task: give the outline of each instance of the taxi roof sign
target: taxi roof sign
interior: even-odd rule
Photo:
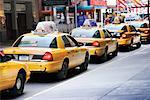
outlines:
[[[48,34],[58,30],[55,23],[52,21],[41,21],[43,22],[39,22],[37,25],[35,31],[34,29],[34,34]]]

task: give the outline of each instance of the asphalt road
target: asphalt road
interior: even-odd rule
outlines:
[[[70,73],[67,79],[63,81],[58,81],[50,75],[43,75],[41,76],[37,75],[33,75],[30,80],[25,86],[24,94],[20,96],[15,98],[7,96],[7,95],[2,97],[2,99],[29,100],[150,100],[150,44],[146,44],[148,45],[142,45],[142,47],[138,49],[128,52],[119,52],[118,56],[106,62],[98,64],[89,64],[89,68],[86,72],[82,73],[81,73],[77,70],[70,71]]]

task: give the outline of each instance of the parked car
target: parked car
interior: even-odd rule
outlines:
[[[140,33],[141,37],[141,41],[143,42],[147,42],[150,41],[150,30],[149,26],[148,21],[132,21],[134,22],[130,22],[129,24],[134,26],[141,34]]]
[[[2,91],[9,90],[9,94],[13,95],[14,96],[21,95],[23,93],[25,81],[26,83],[27,81],[30,77],[30,72],[27,65],[23,63],[16,61],[11,61],[11,58],[10,57],[5,55],[1,52],[0,53],[0,92]]]
[[[11,55],[13,59],[18,59],[16,60],[22,61],[28,63],[29,68],[31,72],[36,72],[53,73],[57,72],[58,73],[57,75],[58,79],[62,79],[66,78],[68,70],[69,69],[79,67],[81,71],[83,71],[87,70],[88,64],[89,55],[88,51],[85,47],[81,47],[82,44],[78,44],[78,42],[72,37],[68,34],[62,33],[56,31],[47,34],[47,31],[45,34],[40,32],[38,33],[39,32],[25,34],[19,37],[10,48],[6,48],[4,49],[4,53],[8,55]]]
[[[108,30],[103,28],[89,27],[79,27],[81,28],[77,28],[73,29],[70,33],[72,37],[73,36],[78,42],[83,43],[84,43],[84,46],[88,48],[90,53],[90,57],[102,58],[99,60],[103,61],[106,61],[108,57],[108,55],[110,55],[117,56],[118,50],[118,44],[117,40],[112,38]]]
[[[137,31],[133,25],[125,24],[112,24],[104,26],[104,27],[110,31],[112,36],[116,38],[119,44],[119,47],[123,47],[129,49],[127,50],[131,50],[132,47],[138,47],[138,49],[141,45],[140,37],[140,33]]]

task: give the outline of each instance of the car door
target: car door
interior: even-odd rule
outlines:
[[[139,43],[140,41],[140,36],[137,32],[136,28],[132,25],[129,25],[130,31],[132,34],[133,32],[133,41],[134,45],[135,43]]]
[[[104,35],[104,37],[108,44],[108,51],[109,53],[114,51],[115,49],[116,51],[116,39],[113,39],[108,30],[104,29],[102,30],[104,31],[102,31]]]
[[[69,67],[72,68],[75,66],[76,66],[77,61],[76,60],[76,55],[77,57],[75,49],[77,47],[72,46],[70,42],[66,36],[67,35],[63,35],[62,37],[63,43],[64,41],[64,46],[67,53],[67,55],[69,59]]]
[[[4,82],[4,78],[2,74],[3,69],[2,56],[0,54],[0,90],[3,90],[4,86],[3,88]]]
[[[75,53],[76,64],[79,65],[83,63],[85,59],[85,50],[78,46],[78,42],[72,37],[68,35],[69,36],[67,36],[69,40],[71,43],[72,47],[74,47]]]
[[[3,61],[3,57],[1,55],[0,60],[0,90],[3,89],[1,90],[9,88],[11,85],[13,81],[14,73],[13,75],[14,72],[10,69],[13,69],[9,67],[11,67],[8,63]]]

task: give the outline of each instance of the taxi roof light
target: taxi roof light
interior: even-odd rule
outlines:
[[[47,52],[43,55],[42,60],[44,60],[53,61],[53,57],[51,53],[49,52]]]

